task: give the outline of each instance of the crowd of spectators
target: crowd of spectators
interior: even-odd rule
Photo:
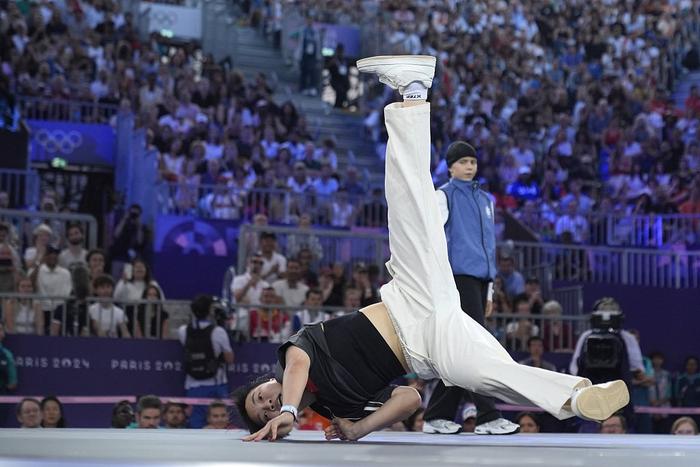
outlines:
[[[127,400],[119,401],[113,406],[111,420],[105,420],[105,427],[124,429],[180,429],[189,428],[188,422],[191,406],[185,403],[172,400],[163,401],[156,395],[146,395],[139,398],[135,406]],[[40,400],[30,397],[22,399],[16,406],[16,415],[20,428],[69,428],[69,423],[66,419],[63,405],[59,399],[54,396],[48,396]],[[207,405],[206,416],[207,423],[202,429],[233,429],[237,428],[231,423],[231,415],[228,407],[224,401],[214,400]]]
[[[117,224],[109,249],[86,249],[84,225],[61,220],[51,216],[60,204],[56,193],[51,190],[44,190],[40,210],[25,220],[16,217],[0,218],[0,293],[5,294],[0,300],[0,319],[9,334],[67,335],[76,336],[92,335],[108,337],[161,338],[170,337],[169,314],[163,307],[164,292],[150,272],[149,259],[152,240],[149,228],[141,222],[142,211],[138,205],[131,206]]]
[[[439,64],[431,95],[434,181],[441,184],[448,174],[442,156],[449,142],[463,138],[478,148],[481,182],[495,195],[499,209],[510,210],[543,239],[572,243],[597,242],[623,245],[630,226],[626,223],[598,233],[606,215],[658,214],[698,214],[700,190],[698,139],[698,89],[694,85],[682,111],[673,104],[669,87],[677,67],[698,68],[689,28],[697,28],[700,16],[698,2],[605,1],[541,2],[528,0],[465,3],[436,0],[427,2],[401,1],[381,2],[380,23],[386,25],[384,40],[389,54],[426,54],[438,56]],[[376,141],[378,156],[383,156],[386,138],[380,109],[395,96],[379,84],[370,87],[366,127]],[[697,223],[687,223],[664,242],[685,244],[692,249],[700,246]],[[681,41],[686,45],[680,60],[675,54]]]
[[[668,87],[677,63],[669,60],[688,24],[698,18],[695,2],[576,2],[570,7],[523,0],[510,5],[504,2],[478,2],[466,5],[441,1],[337,2],[301,2],[296,6],[316,22],[359,23],[363,16],[374,10],[390,53],[428,53],[441,58],[433,93],[433,145],[436,184],[445,180],[446,170],[440,156],[450,140],[467,139],[479,147],[482,183],[497,197],[499,208],[510,210],[543,239],[574,243],[626,244],[636,226],[621,217],[629,214],[667,213],[700,214],[700,180],[693,176],[700,163],[700,152],[695,133],[700,97],[694,87],[681,113],[670,101]],[[316,141],[305,117],[288,101],[278,105],[271,96],[275,84],[262,74],[248,81],[226,61],[219,63],[190,44],[175,44],[154,33],[144,41],[135,29],[134,18],[113,1],[9,3],[0,11],[4,84],[18,95],[109,103],[136,114],[138,125],[148,128],[148,146],[158,152],[162,179],[171,183],[162,194],[161,205],[171,212],[235,220],[266,214],[273,223],[292,223],[303,211],[312,214],[312,223],[340,227],[385,225],[381,191],[377,192],[378,206],[356,202],[370,192],[354,166],[340,172],[334,140]],[[661,235],[650,226],[651,244],[683,244],[692,249],[699,245],[698,222],[689,222]],[[377,86],[368,92],[371,110],[365,122],[382,155],[385,138],[380,111],[389,96]],[[279,31],[280,2],[268,2],[265,6],[247,5],[248,13],[266,24],[265,30]],[[34,102],[36,116],[53,110]],[[609,225],[608,215],[617,215],[615,225]]]
[[[0,60],[3,65],[0,81],[3,88],[26,99],[24,111],[36,118],[74,118],[65,113],[76,107],[60,104],[69,100],[101,105],[77,107],[80,121],[115,122],[115,112],[135,114],[137,125],[147,129],[147,147],[158,152],[160,176],[165,185],[160,205],[170,212],[233,220],[252,217],[255,213],[265,213],[274,222],[285,222],[303,212],[313,213],[314,223],[348,227],[359,221],[362,225],[383,222],[365,218],[361,209],[351,215],[338,214],[332,198],[337,191],[355,201],[360,199],[368,189],[356,167],[350,165],[340,172],[335,143],[331,138],[318,141],[308,122],[291,101],[279,103],[273,99],[274,82],[261,73],[248,80],[226,60],[218,62],[191,43],[178,43],[153,33],[144,41],[137,32],[132,13],[122,11],[118,1],[97,1],[43,2],[20,4],[9,2],[0,8]],[[289,193],[293,196],[291,210],[287,201]]]

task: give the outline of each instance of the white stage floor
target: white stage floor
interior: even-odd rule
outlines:
[[[53,467],[191,466],[202,467],[270,465],[289,466],[330,465],[353,466],[381,465],[388,466],[404,465],[429,467],[439,465],[518,466],[673,467],[677,466],[700,467],[700,437],[680,436],[552,434],[497,436],[457,435],[425,435],[421,433],[378,432],[356,443],[326,442],[320,432],[297,431],[285,440],[277,442],[245,443],[239,440],[245,433],[241,431],[188,430],[143,430],[87,429],[31,430],[1,429],[0,434],[0,467],[48,466]]]

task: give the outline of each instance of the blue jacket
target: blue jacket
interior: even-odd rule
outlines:
[[[494,204],[490,195],[479,188],[479,183],[475,181],[466,181],[451,179],[448,183],[439,188],[446,194],[449,216],[445,226],[449,259],[454,275],[468,275],[487,280],[494,280],[496,273],[495,253],[496,247],[494,215]]]

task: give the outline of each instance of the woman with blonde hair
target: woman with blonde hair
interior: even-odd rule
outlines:
[[[33,334],[44,335],[44,316],[39,301],[31,298],[10,298],[5,301],[4,307],[4,316],[6,323],[8,333],[21,334]],[[30,295],[35,293],[34,284],[30,277],[23,275],[17,280],[16,287],[16,292],[25,295]]]
[[[26,249],[24,255],[24,259],[27,270],[30,270],[39,265],[40,265],[44,255],[53,235],[53,230],[46,224],[40,224],[32,231],[32,242],[33,246]]]
[[[677,419],[673,424],[671,430],[671,434],[676,435],[698,435],[698,426],[694,420],[691,417],[685,416]]]

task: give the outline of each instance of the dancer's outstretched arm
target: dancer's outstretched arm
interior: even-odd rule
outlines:
[[[374,431],[380,430],[393,424],[404,420],[413,414],[421,405],[421,398],[419,393],[414,388],[406,386],[399,386],[394,389],[390,398],[378,409],[368,416],[356,422],[351,421],[343,418],[333,418],[332,425],[325,429],[326,439],[338,439],[354,441],[359,439]]]
[[[302,400],[308,380],[310,365],[310,359],[307,353],[301,349],[292,345],[286,350],[285,357],[286,365],[284,371],[282,390],[282,405],[292,405],[300,410],[307,406],[310,401],[304,401],[306,405],[302,406]],[[288,412],[283,412],[276,417],[266,423],[264,427],[257,432],[243,438],[244,441],[259,441],[267,438],[271,441],[281,438],[287,435],[291,432],[295,421],[294,416]]]

